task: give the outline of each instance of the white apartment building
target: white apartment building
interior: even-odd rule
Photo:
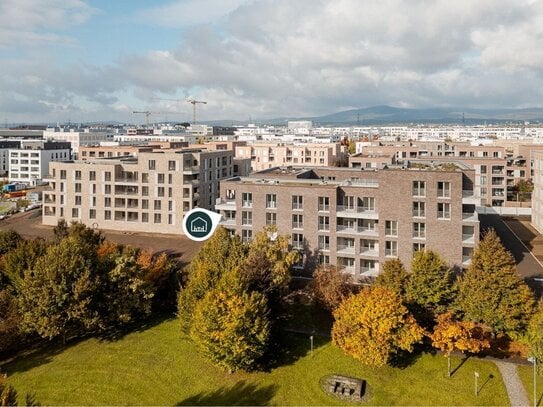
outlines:
[[[79,148],[80,146],[93,145],[106,141],[113,141],[114,135],[104,131],[90,131],[90,129],[84,129],[81,131],[76,131],[73,129],[66,130],[61,128],[46,129],[43,134],[43,137],[48,140],[65,141],[70,143],[74,154],[78,154]]]
[[[49,163],[53,161],[67,161],[71,159],[71,152],[70,143],[66,142],[38,141],[37,140],[27,141],[23,140],[19,149],[9,149],[9,172],[8,177],[10,182],[20,182],[27,183],[34,186],[41,184],[48,173]]]

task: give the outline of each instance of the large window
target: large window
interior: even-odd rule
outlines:
[[[425,197],[426,195],[426,182],[424,181],[413,181],[412,195],[416,197]]]
[[[274,212],[267,212],[266,215],[266,225],[276,225],[277,223],[277,214]]]
[[[413,203],[413,217],[425,217],[425,202],[416,201],[414,202]]]
[[[318,230],[321,231],[328,231],[330,228],[329,216],[319,216],[318,219]]]
[[[276,194],[267,194],[266,197],[266,208],[273,209],[277,208],[277,198]]]
[[[301,214],[293,214],[292,217],[292,228],[295,229],[302,229],[303,227],[303,215]]]
[[[295,195],[293,196],[292,197],[292,209],[296,210],[300,210],[303,209],[303,196]]]
[[[438,203],[437,206],[437,212],[438,210],[437,217],[439,219],[449,219],[451,218],[451,214],[450,203]]]
[[[293,233],[292,236],[292,242],[293,248],[301,249],[303,248],[303,244],[304,238],[303,234],[297,233]]]
[[[442,181],[438,181],[437,186],[437,194],[438,198],[450,198],[451,196],[451,183],[449,182]]]
[[[252,239],[252,230],[248,229],[243,229],[242,232],[242,242],[247,243],[251,241]]]
[[[252,212],[250,211],[242,211],[242,225],[252,225]]]
[[[253,206],[253,202],[252,193],[242,193],[242,207],[250,208]]]
[[[413,223],[413,237],[416,238],[425,238],[426,236],[426,232],[425,223],[424,223],[417,222]]]
[[[398,255],[398,242],[394,241],[385,241],[385,256],[390,257],[397,257]]]
[[[385,223],[385,235],[388,236],[393,236],[397,237],[398,235],[398,222],[396,221],[386,220]]]
[[[321,211],[329,211],[329,207],[330,205],[329,201],[329,197],[318,197],[318,210]]]
[[[330,240],[329,236],[318,235],[318,249],[321,250],[329,250],[330,248]]]

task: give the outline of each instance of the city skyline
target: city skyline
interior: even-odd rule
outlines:
[[[261,1],[223,0],[147,2],[141,1],[123,2],[60,0],[45,3],[35,0],[6,0],[0,6],[0,120],[10,122],[36,122],[114,120],[126,122],[143,122],[143,118],[132,115],[133,109],[166,112],[171,120],[191,121],[191,106],[183,100],[190,97],[209,102],[197,112],[200,120],[318,116],[339,111],[382,104],[414,108],[457,106],[480,108],[540,107],[543,53],[538,46],[538,37],[542,34],[543,4],[526,0],[513,4],[503,1],[461,2],[409,2],[303,1],[291,2],[280,0]],[[152,98],[180,99],[180,102],[156,100]]]

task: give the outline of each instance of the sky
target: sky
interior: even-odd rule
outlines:
[[[0,128],[6,123],[117,121],[142,123],[145,119],[132,111],[153,111],[152,120],[191,121],[192,107],[185,99],[190,98],[208,102],[197,106],[198,120],[231,120],[259,121],[279,117],[317,116],[350,109],[382,105],[416,108],[444,107],[505,108],[543,107],[543,1],[515,0],[220,0],[0,0]]]

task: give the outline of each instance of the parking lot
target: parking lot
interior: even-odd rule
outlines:
[[[183,263],[188,263],[192,258],[201,246],[203,242],[196,242],[189,239],[184,236],[127,232],[120,232],[116,231],[102,230],[102,232],[108,240],[121,244],[129,245],[148,250],[154,253],[166,252],[177,258]],[[53,236],[53,227],[47,226],[41,224],[42,217],[39,208],[31,211],[16,214],[6,219],[0,221],[0,229],[12,229],[26,238],[39,238],[51,239]]]

